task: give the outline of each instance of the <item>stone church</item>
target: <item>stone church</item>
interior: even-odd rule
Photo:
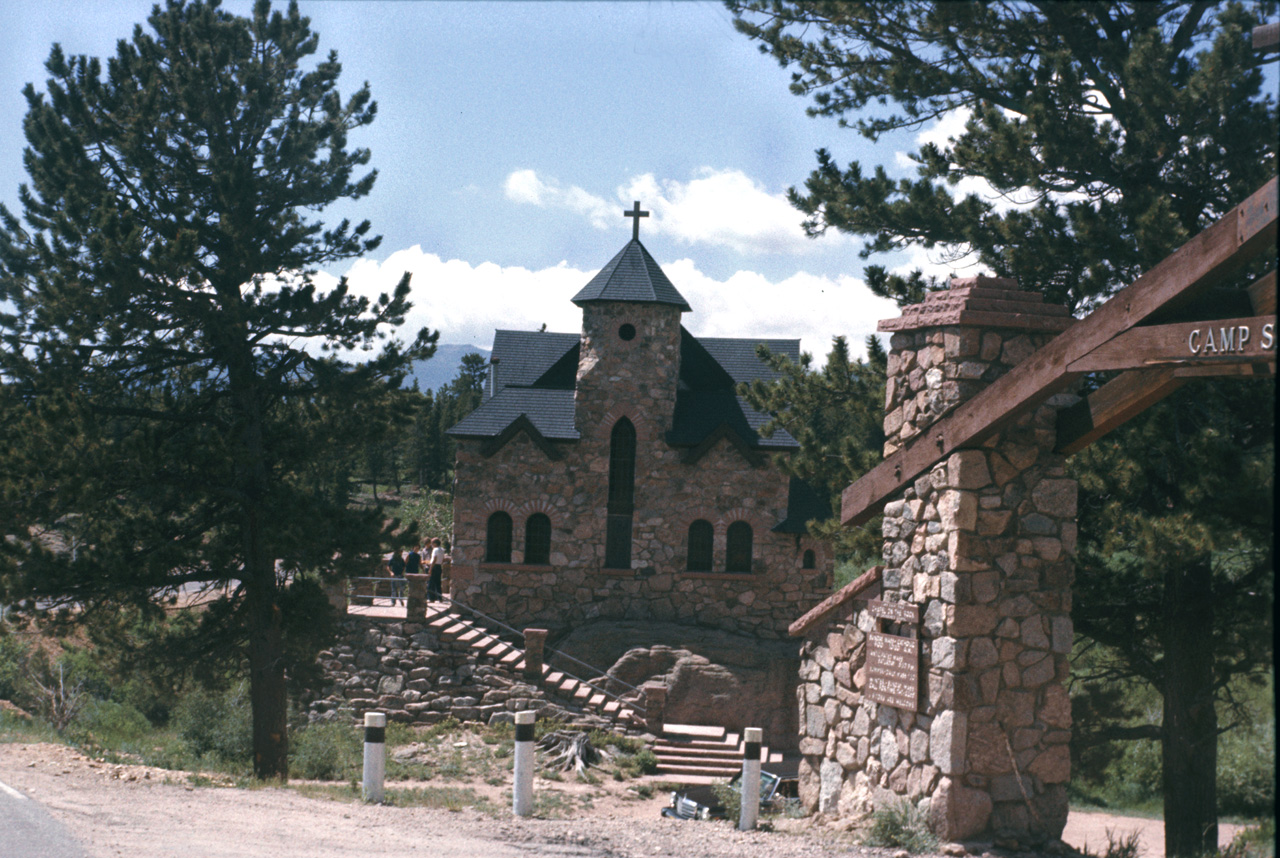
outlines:
[[[765,438],[759,431],[768,420],[735,392],[739,383],[777,377],[755,354],[758,343],[798,361],[798,340],[694,337],[680,322],[692,308],[639,240],[639,203],[631,213],[634,237],[571,300],[583,310],[581,333],[497,331],[483,404],[448,432],[457,441],[452,597],[517,628],[539,626],[558,634],[597,619],[701,626],[765,638],[785,638],[788,625],[831,592],[833,558],[829,546],[807,535],[806,522],[831,515],[827,502],[806,484],[781,473],[772,463],[773,454],[795,451],[798,445],[784,430]]]

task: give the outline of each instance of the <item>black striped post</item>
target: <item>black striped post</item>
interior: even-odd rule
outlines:
[[[534,732],[535,712],[527,710],[515,713],[515,732],[513,812],[516,816],[530,816],[533,808],[533,776],[535,763],[534,754]]]
[[[364,745],[362,795],[365,801],[381,803],[384,797],[385,762],[385,738],[386,714],[379,712],[367,712],[364,717]]]
[[[755,829],[758,817],[760,798],[762,728],[745,728],[744,733],[744,741],[743,768],[741,780],[741,810],[738,828],[743,831]]]

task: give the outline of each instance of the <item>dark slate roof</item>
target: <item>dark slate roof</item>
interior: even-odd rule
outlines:
[[[756,354],[757,345],[764,344],[772,353],[786,356],[794,363],[800,363],[800,341],[796,340],[703,337],[697,340],[730,375],[735,383],[750,382],[757,379],[771,381],[781,378],[781,374],[775,371],[759,360]]]
[[[574,390],[507,387],[486,400],[475,410],[447,431],[451,436],[467,438],[492,438],[498,436],[521,416],[525,416],[545,439],[568,441],[576,440],[580,437],[574,425]]]
[[[567,389],[573,390],[577,367],[577,350],[580,340],[579,334],[496,330],[491,359],[493,366],[493,390],[485,392],[496,394],[508,386],[523,387],[539,386],[566,389],[560,384],[535,384],[550,370],[565,359],[569,352],[573,352],[572,369]]]
[[[823,520],[832,517],[833,512],[828,500],[808,483],[796,477],[791,477],[789,484],[787,517],[781,522],[771,529],[775,532],[786,533],[805,533],[807,523],[812,520]]]
[[[609,301],[668,304],[676,306],[686,313],[692,309],[638,239],[633,239],[588,282],[571,300],[578,305],[590,302]]]
[[[779,376],[756,357],[755,347],[758,341],[750,339],[696,338],[682,327],[681,368],[673,425],[665,439],[674,446],[695,447],[724,424],[751,447],[769,450],[797,449],[799,444],[784,430],[778,428],[769,439],[761,437],[758,431],[770,418],[756,411],[735,392],[736,384],[757,379],[771,380]],[[798,361],[799,340],[763,340],[773,351],[795,356]]]

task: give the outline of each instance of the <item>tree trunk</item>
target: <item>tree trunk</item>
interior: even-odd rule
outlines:
[[[254,774],[256,778],[288,780],[287,695],[285,680],[281,615],[276,597],[277,593],[273,570],[268,570],[266,577],[259,573],[247,576],[246,585],[249,633],[250,689],[253,725]]]
[[[1163,726],[1162,755],[1166,854],[1167,858],[1212,854],[1217,851],[1218,834],[1216,792],[1217,723],[1213,687],[1211,571],[1205,563],[1173,568],[1165,572]]]

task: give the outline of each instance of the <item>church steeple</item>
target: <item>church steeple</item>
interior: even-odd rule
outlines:
[[[607,301],[672,305],[679,308],[681,312],[690,312],[691,308],[638,239],[639,218],[648,216],[648,211],[641,211],[637,200],[632,211],[624,211],[624,216],[633,218],[633,239],[593,277],[590,282],[571,299],[579,307],[587,303]]]

